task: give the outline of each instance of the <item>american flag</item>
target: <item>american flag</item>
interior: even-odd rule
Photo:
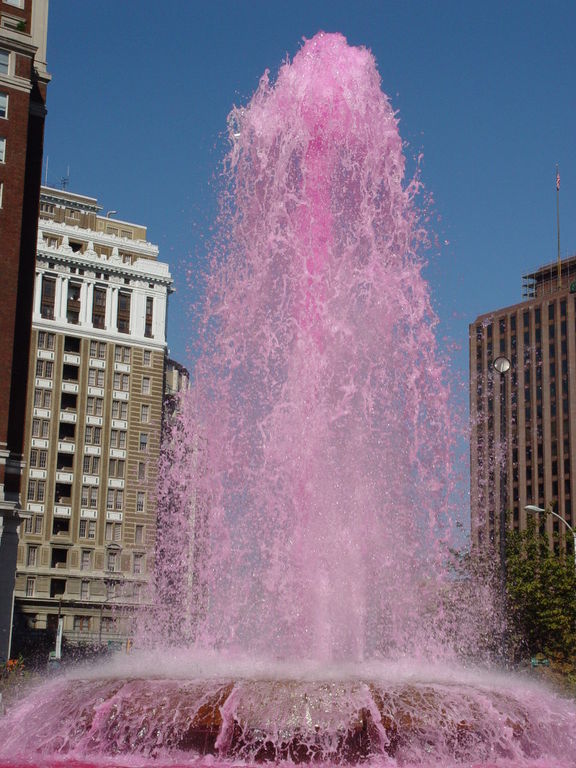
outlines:
[[[556,188],[558,192],[560,188],[560,176],[559,171],[557,168],[556,177]]]

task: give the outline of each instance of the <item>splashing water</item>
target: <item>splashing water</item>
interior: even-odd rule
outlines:
[[[39,688],[0,722],[0,760],[25,758],[40,766],[249,765],[263,761],[332,765],[367,761],[376,766],[574,767],[576,751],[575,706],[517,678],[462,669],[455,659],[481,655],[485,635],[495,633],[490,604],[453,605],[454,582],[446,575],[446,553],[458,513],[453,467],[456,436],[445,371],[434,337],[435,317],[421,267],[426,238],[415,203],[419,180],[407,181],[397,123],[368,50],[349,47],[341,35],[318,34],[281,70],[274,86],[265,75],[249,105],[232,111],[221,236],[208,282],[195,389],[182,399],[169,427],[163,460],[156,610],[142,631],[141,643],[154,649],[99,670],[78,670]]]
[[[348,46],[343,36],[319,34],[281,71],[274,87],[265,75],[249,106],[231,112],[230,190],[222,248],[226,261],[216,258],[209,282],[201,358],[197,366],[198,388],[181,410],[188,445],[196,430],[202,455],[197,463],[171,454],[164,474],[167,492],[182,491],[171,512],[170,537],[188,541],[190,488],[196,488],[206,507],[205,557],[195,572],[207,605],[198,625],[197,643],[261,655],[331,661],[446,652],[445,637],[439,637],[434,608],[449,531],[454,421],[448,410],[448,389],[433,332],[436,322],[417,252],[425,240],[414,203],[418,180],[404,184],[404,159],[395,115],[383,91],[370,52]],[[170,589],[183,561],[179,546],[164,562]],[[179,609],[170,623],[181,625]]]

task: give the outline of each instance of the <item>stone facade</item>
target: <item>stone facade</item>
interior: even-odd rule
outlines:
[[[52,643],[59,617],[63,618],[64,641],[70,646],[117,644],[130,642],[133,613],[146,603],[146,586],[152,572],[156,524],[156,467],[160,442],[165,368],[167,299],[173,283],[167,265],[157,260],[158,248],[146,241],[146,228],[102,216],[96,199],[42,187],[38,234],[25,449],[26,464],[15,592],[15,648]]]

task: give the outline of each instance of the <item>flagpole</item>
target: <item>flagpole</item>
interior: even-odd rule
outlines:
[[[558,165],[556,167],[556,181],[557,225],[557,280],[558,288],[561,288],[562,284],[561,273],[561,262],[560,239],[560,229],[559,206],[560,177]]]

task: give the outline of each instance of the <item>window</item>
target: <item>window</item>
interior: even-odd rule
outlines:
[[[42,331],[38,332],[38,349],[42,349],[53,350],[54,346],[55,337],[54,333],[50,333]]]
[[[149,377],[143,377],[142,380],[142,386],[141,390],[143,395],[144,394],[148,395],[150,394],[151,382]]]
[[[32,525],[33,521],[32,516],[24,519],[24,531],[27,535],[28,534],[32,533]]]
[[[142,574],[144,571],[144,554],[134,554],[133,565],[133,573],[137,575],[138,574]]]
[[[95,486],[88,486],[84,485],[86,486],[82,486],[81,497],[81,506],[86,507],[93,508],[97,508],[98,504],[98,488]]]
[[[83,570],[90,570],[91,566],[91,554],[92,554],[90,550],[82,550],[81,554],[81,558],[80,569]]]
[[[146,451],[148,447],[148,434],[146,433],[140,433],[139,440],[139,450],[142,451]]]
[[[36,515],[34,518],[34,533],[39,536],[42,532],[43,526],[43,517],[40,515]]]
[[[145,462],[138,462],[137,476],[138,480],[145,480],[146,474],[146,466]]]
[[[123,478],[125,470],[125,462],[123,459],[119,459],[111,458],[109,461],[109,476],[116,478]]]
[[[122,523],[107,522],[105,529],[105,540],[108,541],[121,542],[122,538]]]
[[[64,337],[64,351],[69,352],[73,354],[79,355],[81,351],[81,338],[78,336],[68,336],[68,335]]]
[[[51,390],[38,388],[34,390],[34,406],[38,408],[51,409],[51,404],[52,394]]]
[[[92,340],[90,343],[90,357],[93,358],[105,359],[106,355],[106,342],[99,342]]]
[[[120,363],[129,364],[131,356],[131,351],[130,347],[120,346],[116,346],[115,351],[115,361]]]
[[[112,404],[112,418],[126,420],[127,418],[128,405],[126,401],[114,400]]]
[[[98,397],[88,396],[87,399],[87,406],[86,411],[88,415],[97,416],[102,416],[103,412],[103,399]]]
[[[42,378],[51,379],[53,375],[53,362],[49,360],[36,360],[36,377]]]
[[[130,379],[128,374],[123,374],[115,372],[114,375],[113,386],[114,390],[119,391],[129,391],[129,383]]]
[[[33,545],[29,545],[27,553],[27,566],[32,566],[32,567],[37,565],[38,546]]]
[[[4,92],[0,92],[0,118],[7,118],[8,114],[8,94]]]
[[[102,633],[108,634],[113,633],[117,631],[117,622],[115,618],[108,616],[103,616],[101,619],[101,625]],[[112,568],[108,570],[113,570]]]
[[[94,456],[86,455],[83,459],[83,474],[89,474],[96,475],[99,473],[100,465],[100,456]]]
[[[89,586],[89,582],[87,581],[83,581],[82,580],[81,585],[80,599],[85,600],[89,599],[90,595]]]
[[[149,350],[145,350],[143,354],[143,365],[148,367],[151,366],[151,353]]]
[[[88,425],[85,429],[85,444],[100,445],[101,443],[101,427],[94,426]]]
[[[49,438],[50,422],[46,419],[33,418],[32,423],[32,437],[42,438],[45,439]]]
[[[107,494],[107,510],[112,511],[112,510],[121,511],[123,507],[123,498],[124,494],[123,490],[117,489],[108,489]]]
[[[47,214],[53,216],[55,211],[55,205],[42,201],[40,204],[40,210],[42,214]],[[44,238],[49,246],[56,247],[58,246],[58,239],[51,237],[46,237]]]
[[[107,553],[107,570],[115,573],[117,566],[117,554],[114,550]]]
[[[86,616],[74,616],[74,631],[79,632],[90,632],[91,621],[90,617]]]
[[[88,382],[89,386],[104,387],[105,377],[105,373],[102,369],[90,368],[88,372]]]
[[[5,163],[6,155],[6,138],[2,137],[0,137],[0,163]]]
[[[150,406],[148,405],[142,405],[141,408],[141,422],[144,423],[148,423],[149,421]]]
[[[129,333],[130,329],[130,310],[131,294],[121,290],[118,295],[117,327],[117,330],[122,333]]]
[[[96,539],[96,520],[91,520],[81,519],[79,526],[79,538]]]
[[[136,511],[139,512],[144,512],[145,508],[145,492],[141,491],[137,491],[137,498]]]
[[[29,462],[31,467],[35,467],[43,469],[47,467],[47,451],[45,450],[31,449],[30,454],[30,460]]]
[[[74,324],[79,324],[81,286],[79,283],[69,282],[68,285],[67,310],[67,322]]]
[[[0,74],[9,74],[10,52],[4,49],[0,49]]]
[[[95,286],[93,294],[92,321],[94,328],[105,328],[106,300],[106,294],[107,296],[106,288]]]
[[[56,282],[54,278],[43,276],[42,280],[41,297],[41,316],[45,319],[54,319],[55,291]]]
[[[112,429],[110,435],[110,447],[113,448],[126,449],[127,432],[123,430]]]
[[[146,303],[145,326],[145,337],[151,338],[153,334],[152,333],[153,309],[153,297],[146,297]]]
[[[26,581],[26,597],[33,597],[35,593],[35,581],[36,581],[34,577],[28,577]]]
[[[136,525],[135,528],[135,535],[134,540],[136,544],[142,544],[144,540],[144,526],[142,525]]]
[[[27,496],[27,500],[30,502],[43,502],[45,498],[45,480],[39,480],[29,479],[28,483]]]
[[[0,209],[2,209],[3,205],[3,186],[4,186],[3,182],[0,182]]]

